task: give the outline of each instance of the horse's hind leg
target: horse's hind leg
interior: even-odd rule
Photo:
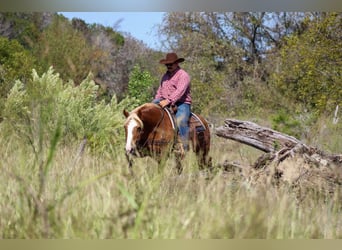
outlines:
[[[204,131],[200,131],[202,132],[197,133],[193,144],[194,144],[194,152],[196,153],[198,160],[199,169],[202,170],[207,169],[211,169],[212,165],[212,159],[209,155],[210,145],[210,138]]]
[[[208,156],[208,152],[202,152],[202,155],[199,160],[200,169],[202,170],[205,169],[211,169],[212,167],[212,157]]]

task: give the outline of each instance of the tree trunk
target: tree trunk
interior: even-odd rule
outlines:
[[[222,165],[218,164],[218,167],[222,167],[225,171],[234,173],[237,171],[248,180],[252,183],[267,183],[270,179],[273,184],[279,185],[283,184],[287,186],[290,185],[295,193],[298,201],[303,201],[309,192],[315,190],[323,194],[329,194],[334,195],[336,190],[341,190],[342,184],[342,155],[336,155],[328,154],[316,148],[308,146],[297,139],[293,137],[248,121],[241,121],[233,119],[225,119],[225,125],[216,129],[216,135],[248,145],[266,152],[260,156],[252,166],[248,167],[226,161]],[[342,197],[340,192],[335,195]]]
[[[216,128],[216,135],[242,143],[254,147],[267,153],[266,155],[262,155],[255,164],[256,169],[262,166],[266,161],[275,160],[279,162],[285,159],[289,156],[293,156],[295,154],[301,154],[308,160],[318,164],[326,165],[332,163],[341,166],[342,164],[342,155],[336,155],[328,154],[316,148],[312,147],[306,145],[296,138],[268,128],[260,126],[252,122],[232,119],[225,119],[225,125],[220,127]]]

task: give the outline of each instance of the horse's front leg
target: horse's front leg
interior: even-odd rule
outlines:
[[[127,154],[126,155],[125,153],[128,164],[130,174],[133,175],[133,159],[131,155]]]

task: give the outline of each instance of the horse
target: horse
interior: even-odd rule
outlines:
[[[126,157],[129,163],[130,170],[132,166],[133,157],[142,157],[149,156],[155,159],[159,163],[173,151],[175,153],[177,164],[177,168],[179,175],[182,171],[181,161],[185,154],[174,145],[180,145],[178,138],[177,126],[174,119],[174,115],[172,110],[168,108],[163,108],[157,104],[153,103],[145,103],[129,112],[124,108],[123,113],[126,118],[124,125],[126,141],[125,150]],[[189,144],[197,156],[199,165],[202,170],[205,166],[209,166],[211,162],[211,158],[208,156],[210,148],[210,131],[208,123],[203,117],[192,112],[189,121]]]

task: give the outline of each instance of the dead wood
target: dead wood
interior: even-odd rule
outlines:
[[[216,128],[216,135],[248,145],[267,153],[266,155],[262,155],[259,160],[260,164],[255,164],[256,167],[265,162],[275,160],[279,162],[283,161],[288,157],[296,154],[300,154],[316,164],[326,165],[331,163],[341,165],[342,163],[342,155],[329,154],[318,149],[317,148],[308,146],[296,138],[294,137],[269,128],[261,126],[255,123],[248,121],[244,121],[233,119],[225,119],[225,125],[220,127]]]
[[[342,155],[330,154],[319,149],[305,144],[296,138],[249,121],[244,121],[232,119],[226,119],[223,126],[216,128],[215,132],[217,136],[236,141],[256,148],[264,152],[256,161],[253,165],[252,168],[262,173],[264,168],[264,173],[270,173],[269,169],[271,165],[273,168],[274,177],[280,179],[288,181],[290,179],[293,185],[298,182],[313,183],[318,185],[318,181],[324,180],[327,183],[342,186]],[[291,175],[291,178],[287,177]]]

